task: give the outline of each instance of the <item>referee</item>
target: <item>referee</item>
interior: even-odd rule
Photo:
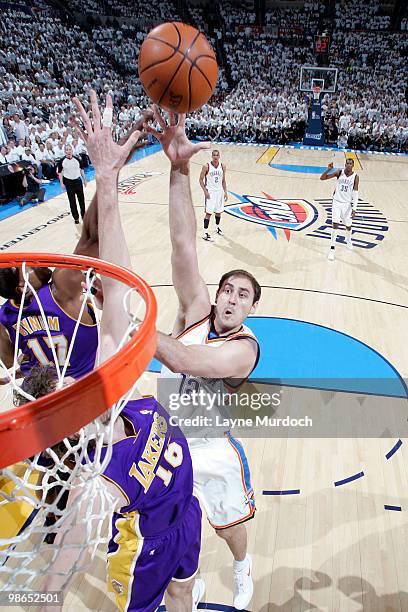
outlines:
[[[79,217],[76,199],[77,198],[79,204],[82,220],[85,214],[85,201],[82,181],[81,178],[82,175],[85,187],[88,185],[84,173],[82,162],[78,158],[73,156],[73,149],[71,145],[65,145],[65,157],[59,160],[57,172],[62,189],[66,188],[72,215],[76,224],[79,224]]]

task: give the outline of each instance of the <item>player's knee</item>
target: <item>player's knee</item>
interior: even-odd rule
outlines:
[[[215,529],[216,533],[218,536],[226,541],[233,539],[236,531],[235,527],[233,526],[234,527],[230,527],[222,529]]]
[[[192,594],[194,583],[194,578],[187,581],[180,582],[172,580],[167,588],[167,594],[173,599],[179,600],[181,599],[183,600],[192,596]]]

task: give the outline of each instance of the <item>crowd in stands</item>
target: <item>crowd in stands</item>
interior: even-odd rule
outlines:
[[[129,18],[107,26],[96,23],[90,30],[71,22],[68,15],[48,14],[46,0],[35,3],[35,12],[12,9],[3,10],[0,19],[0,144],[9,148],[2,148],[0,164],[17,156],[32,159],[43,174],[52,178],[56,160],[63,155],[65,144],[72,143],[78,154],[87,156],[84,144],[70,122],[73,114],[72,96],[77,95],[83,100],[87,100],[87,90],[92,87],[100,94],[111,93],[118,112],[113,128],[116,138],[122,138],[149,102],[139,83],[136,70],[140,45],[150,26],[165,20],[181,19],[172,3],[163,1],[147,5],[141,0],[72,0],[68,3],[73,13],[80,10],[89,14]],[[190,115],[188,125],[192,137],[231,141],[284,143],[302,139],[308,116],[308,95],[299,91],[299,69],[301,65],[314,65],[313,38],[323,14],[324,4],[316,0],[306,0],[303,9],[277,9],[267,11],[265,30],[242,28],[255,24],[255,15],[228,3],[220,3],[219,26],[208,32],[215,47],[221,41],[224,59],[215,96],[201,109]],[[403,30],[395,33],[389,31],[389,15],[382,15],[378,2],[368,3],[358,0],[351,2],[337,2],[330,54],[330,66],[339,68],[337,92],[322,98],[327,141],[345,147],[372,150],[408,151],[408,125],[407,84],[408,35]],[[190,6],[190,14],[196,26],[206,31],[206,9]],[[284,26],[295,28],[297,33],[295,41],[277,37],[276,29]],[[361,2],[368,10],[359,10]],[[139,23],[136,30],[133,18]]]
[[[371,30],[375,31],[386,30],[389,28],[391,19],[390,14],[381,14],[381,6],[378,0],[371,0],[369,3],[364,0],[354,0],[351,2],[348,0],[343,0],[335,4],[335,29],[340,32],[347,30]]]
[[[220,104],[207,105],[190,119],[198,137],[216,136],[224,140],[265,141],[280,143],[301,139],[308,116],[308,105],[304,95],[299,92],[299,65],[314,65],[313,41],[324,6],[321,2],[312,0],[304,4],[303,10],[282,8],[266,14],[266,23],[280,27],[292,25],[296,34],[290,45],[283,35],[277,41],[275,33],[266,28],[265,33],[240,31],[236,28],[237,14],[232,12],[223,16],[226,22],[223,41],[234,89]],[[323,110],[327,142],[338,146],[367,150],[382,150],[408,152],[407,62],[408,58],[408,35],[385,31],[391,21],[389,15],[381,15],[381,8],[378,2],[370,3],[370,9],[362,10],[368,4],[351,2],[336,3],[336,18],[339,27],[333,31],[329,65],[338,69],[337,92],[323,97]],[[241,11],[238,21],[244,21]],[[356,33],[357,27],[366,31]],[[206,120],[211,122],[205,127]]]
[[[275,26],[279,28],[296,27],[300,28],[307,33],[313,34],[317,32],[320,17],[324,10],[324,4],[316,0],[305,0],[303,7],[283,7],[279,10],[271,10],[266,13],[266,24]]]

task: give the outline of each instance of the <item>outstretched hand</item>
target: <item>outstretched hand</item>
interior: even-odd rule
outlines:
[[[79,112],[83,122],[86,132],[78,124],[77,127],[86,145],[90,159],[95,170],[95,178],[106,178],[110,176],[117,176],[120,170],[124,165],[130,154],[140,137],[141,133],[138,129],[132,133],[124,144],[120,145],[114,142],[112,136],[112,128],[102,123],[101,119],[101,115],[97,101],[96,91],[92,90],[90,95],[93,123],[88,115],[79,99],[75,97],[73,101]],[[106,109],[113,109],[113,105],[111,96],[107,94],[106,103]]]
[[[161,144],[164,152],[173,166],[182,165],[188,162],[192,156],[202,150],[210,149],[210,143],[202,143],[194,144],[189,141],[186,135],[185,128],[185,124],[186,114],[179,114],[176,123],[176,117],[174,112],[169,112],[169,126],[156,105],[153,105],[153,116],[159,125],[162,131],[157,130],[145,123],[143,126],[146,132],[151,133]]]

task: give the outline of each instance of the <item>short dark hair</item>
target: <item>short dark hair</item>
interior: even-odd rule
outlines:
[[[261,287],[258,282],[252,274],[245,270],[240,269],[236,269],[228,272],[224,274],[221,278],[219,282],[217,293],[220,291],[223,285],[230,277],[235,276],[240,276],[246,278],[251,282],[254,293],[253,303],[258,302],[261,296]]]
[[[18,298],[17,288],[19,284],[19,273],[18,268],[14,267],[8,268],[0,268],[0,296],[6,299],[14,299]]]
[[[212,154],[216,153],[220,154],[220,151],[218,149],[214,149],[212,152]]]
[[[38,399],[54,391],[58,378],[55,366],[51,364],[39,365],[33,366],[22,382],[21,389],[36,399]],[[14,393],[14,403],[19,406],[24,404],[29,401],[16,390]]]
[[[353,164],[354,166],[354,159],[349,157],[347,159],[346,157],[346,162],[351,161]]]
[[[53,364],[42,365],[40,364],[31,369],[22,382],[21,389],[32,396],[35,400],[47,395],[55,390],[58,379],[56,368]],[[56,443],[51,448],[59,459],[63,459],[65,464],[72,469],[75,467],[75,457],[70,453],[70,449],[77,444],[79,437],[78,433],[67,437],[68,443],[64,440]],[[14,391],[14,405],[21,406],[31,401],[16,391]],[[48,467],[52,467],[54,463],[53,459]],[[52,503],[53,500],[47,498],[48,503]],[[90,451],[95,445],[87,447]],[[49,455],[43,451],[42,456]]]

